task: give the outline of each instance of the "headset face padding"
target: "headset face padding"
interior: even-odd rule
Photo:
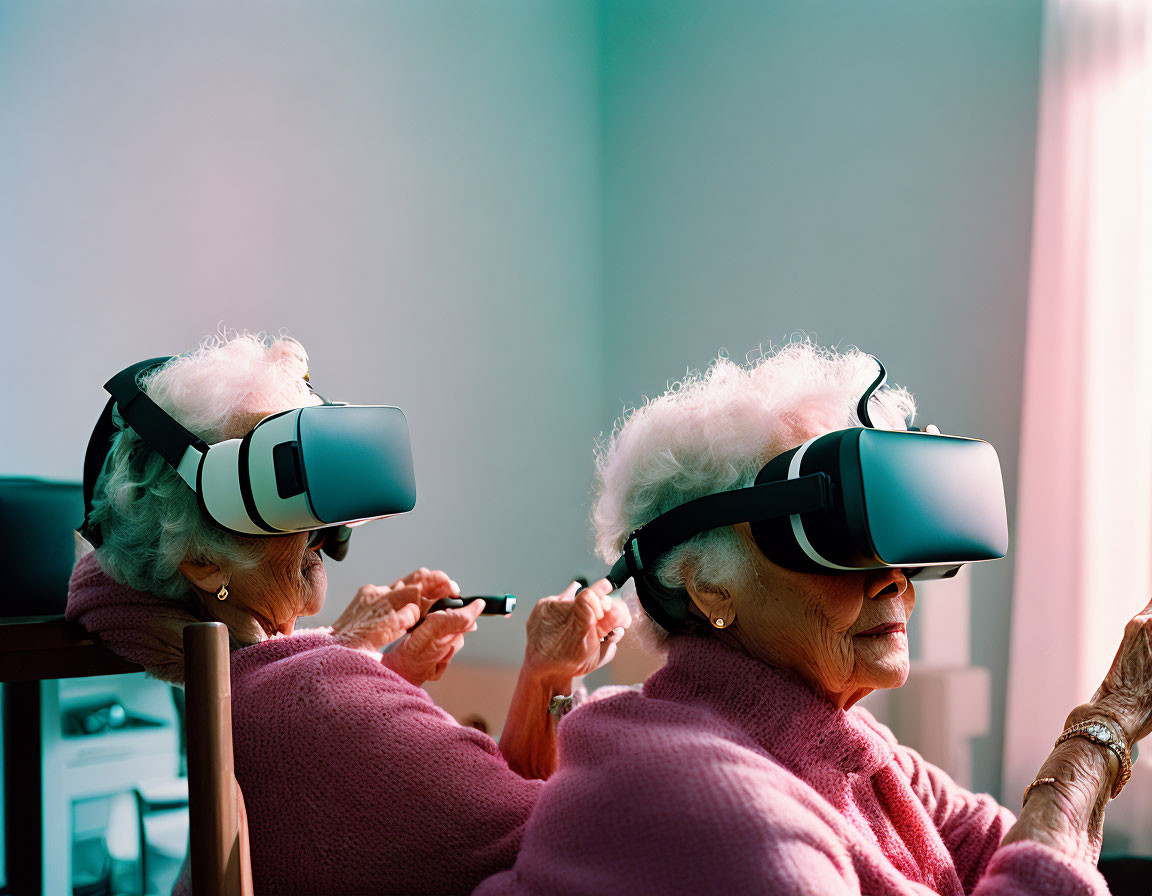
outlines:
[[[791,570],[808,573],[829,574],[835,572],[813,560],[804,552],[796,538],[791,515],[785,515],[751,524],[750,528],[754,541],[762,553],[778,565]],[[843,549],[838,546],[852,543],[851,534],[844,516],[827,511],[802,515],[810,538],[825,551],[831,551],[842,557]],[[839,439],[834,438],[811,444],[806,471],[836,469],[839,461]],[[802,446],[798,446],[772,459],[762,468],[754,483],[760,485],[789,479],[790,463]]]

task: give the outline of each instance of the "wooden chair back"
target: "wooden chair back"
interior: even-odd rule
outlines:
[[[253,890],[251,874],[247,821],[242,794],[235,778],[232,737],[228,639],[226,627],[220,623],[197,623],[184,628],[187,760],[189,787],[190,863],[193,892],[196,896],[251,896]]]

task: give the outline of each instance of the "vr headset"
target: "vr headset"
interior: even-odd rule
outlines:
[[[702,621],[690,613],[691,600],[685,590],[665,588],[654,573],[667,551],[710,529],[748,522],[757,547],[775,564],[797,572],[838,575],[885,568],[901,568],[910,579],[951,578],[963,564],[1004,557],[1008,546],[1007,520],[1001,469],[995,449],[983,440],[920,432],[873,429],[866,403],[887,378],[882,364],[881,373],[860,401],[857,414],[865,425],[823,434],[774,458],[762,468],[752,486],[691,500],[656,518],[632,533],[608,577],[616,588],[632,577],[642,606],[668,632],[692,631]]]
[[[410,511],[415,506],[416,494],[409,430],[402,410],[390,406],[325,403],[266,416],[244,437],[209,445],[181,425],[146,395],[137,382],[142,375],[172,359],[164,356],[136,364],[115,375],[104,386],[111,396],[89,441],[84,464],[85,520],[80,533],[96,547],[103,542],[98,527],[90,524],[94,488],[117,432],[113,410],[146,444],[162,456],[196,494],[201,511],[216,527],[241,536],[268,536],[320,530],[313,541],[336,560],[346,556],[351,525]]]

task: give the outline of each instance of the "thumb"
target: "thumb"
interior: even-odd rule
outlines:
[[[472,629],[478,617],[482,614],[484,607],[484,602],[478,600],[459,608],[437,611],[428,615],[423,629],[431,629],[435,635],[441,635],[447,633],[461,633]]]
[[[617,650],[618,639],[613,640],[607,640],[600,643],[600,656],[596,666],[597,670],[598,669],[609,663],[614,657]]]

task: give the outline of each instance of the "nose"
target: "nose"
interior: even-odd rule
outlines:
[[[908,579],[901,568],[892,567],[879,569],[872,572],[868,580],[865,592],[866,596],[870,599],[882,597],[898,597],[904,594],[909,585]]]

